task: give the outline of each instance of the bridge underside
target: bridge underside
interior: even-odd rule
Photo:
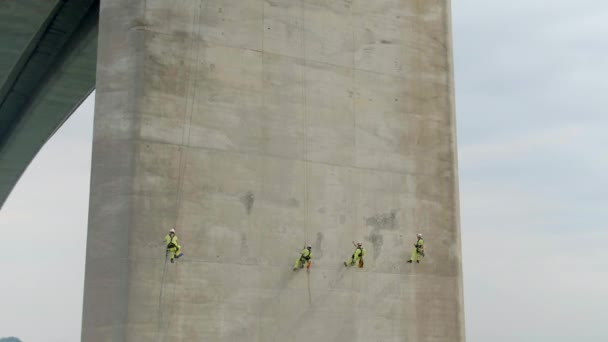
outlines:
[[[87,96],[94,89],[97,53],[97,35],[99,0],[42,1],[36,0],[8,0],[0,2],[0,208],[26,168],[44,144]]]

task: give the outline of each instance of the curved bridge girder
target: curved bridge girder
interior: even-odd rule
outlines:
[[[99,0],[53,0],[49,1],[31,0],[8,0],[0,3],[0,208],[26,168],[44,144],[95,87],[97,49],[97,33],[99,10]]]

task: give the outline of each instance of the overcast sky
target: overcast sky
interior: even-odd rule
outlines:
[[[608,153],[608,83],[608,0],[513,0],[509,1],[453,0],[453,12],[462,226],[464,259],[466,326],[468,342],[591,342],[608,341],[608,325],[605,320],[608,303]],[[87,101],[43,149],[24,175],[0,213],[0,234],[5,242],[0,260],[2,303],[0,313],[0,336],[19,336],[26,342],[47,341],[78,341],[80,336],[92,126],[92,101]]]
[[[464,261],[466,325],[468,342],[503,342],[524,341],[535,342],[608,341],[608,325],[605,318],[608,305],[608,153],[608,1],[522,0],[499,1],[455,0],[453,9],[461,203]]]
[[[0,258],[0,337],[15,336],[26,342],[80,342],[88,204],[93,117],[93,100],[91,96],[72,116],[61,129],[44,147],[27,169],[0,211],[0,235],[3,242],[3,252]]]

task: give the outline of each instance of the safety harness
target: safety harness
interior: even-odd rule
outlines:
[[[417,240],[415,247],[417,253],[424,257],[424,240],[422,239]],[[422,241],[422,244],[419,244],[420,241]]]
[[[311,251],[307,249],[305,250],[308,251],[308,255],[305,256],[303,252],[301,255],[301,259],[307,260],[307,261],[311,259]]]
[[[176,248],[177,248],[177,246],[173,241],[174,237],[175,239],[175,234],[172,238],[170,235],[170,241],[167,246],[167,249]]]

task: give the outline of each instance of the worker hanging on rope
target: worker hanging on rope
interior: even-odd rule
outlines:
[[[311,263],[312,254],[311,249],[312,251],[312,246],[310,245],[306,245],[301,252],[300,256],[297,260],[294,266],[293,270],[295,271],[299,268],[303,268],[305,265],[307,269],[310,269]]]
[[[174,263],[174,259],[180,258],[184,254],[182,253],[181,252],[181,247],[178,243],[178,238],[175,233],[175,229],[171,228],[169,232],[165,237],[164,240],[166,244],[166,256],[169,255],[170,257],[171,263]]]
[[[358,268],[362,268],[364,264],[363,257],[364,256],[366,252],[364,248],[362,247],[362,243],[360,242],[355,243],[354,240],[352,243],[356,248],[352,256],[349,260],[345,261],[344,264],[345,267],[352,266],[358,263]]]
[[[418,235],[417,233],[417,241],[414,246],[415,247],[412,252],[410,260],[408,260],[408,263],[412,263],[414,261],[417,263],[421,262],[420,261],[420,256],[424,257],[425,256],[424,251],[424,242],[422,236],[423,235],[419,233]]]

